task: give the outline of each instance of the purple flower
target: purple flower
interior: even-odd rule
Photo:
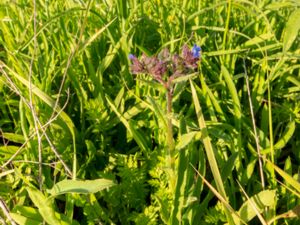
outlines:
[[[142,63],[143,63],[148,70],[152,67],[156,65],[155,64],[159,61],[155,56],[149,57],[144,53],[143,54],[141,58]]]
[[[192,49],[192,53],[195,58],[200,58],[200,54],[201,50],[202,50],[200,46],[197,46],[195,43]]]
[[[137,57],[132,54],[128,54],[130,55],[128,56],[132,63],[131,66],[131,70],[132,74],[137,74],[146,72],[145,69],[145,68],[142,62],[139,61]]]
[[[157,80],[162,83],[163,83],[163,76],[167,69],[166,64],[164,61],[160,60],[155,56],[149,57],[144,54],[143,53],[141,60],[141,61],[145,67],[148,74],[149,74]]]
[[[173,73],[177,75],[183,74],[185,69],[184,63],[185,65],[183,58],[176,54],[174,55],[173,55],[172,59],[172,63]]]
[[[165,65],[166,64],[161,61],[159,61],[150,68],[149,69],[149,73],[157,80],[161,82],[162,82],[163,78],[163,74],[165,73],[167,69]]]
[[[193,49],[191,51],[186,44],[185,46],[184,44],[182,51],[182,57],[186,66],[186,67],[191,68],[197,68],[198,64],[197,64],[199,60],[199,57],[197,57],[194,55],[199,54],[200,50],[197,49],[201,47],[199,47],[194,45]]]
[[[131,62],[130,68],[132,74],[139,74],[141,73],[150,75],[154,79],[165,86],[165,87],[169,88],[173,79],[188,74],[196,69],[201,58],[201,47],[195,44],[191,49],[185,44],[182,48],[182,55],[174,54],[171,55],[168,49],[164,49],[157,55],[151,56],[147,56],[144,52],[139,60],[135,55],[131,54],[128,56]]]
[[[132,55],[134,54],[129,54],[129,56],[128,56],[132,63],[130,67],[131,67],[131,72],[132,74],[136,74],[143,73],[151,75],[153,78],[162,83],[164,83],[163,78],[163,76],[167,70],[167,67],[165,62],[161,60],[160,60],[155,56],[149,57],[144,54],[142,56],[140,61],[136,56]]]

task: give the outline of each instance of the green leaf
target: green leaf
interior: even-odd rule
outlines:
[[[11,211],[10,215],[15,222],[17,222],[17,224],[22,225],[39,225],[43,222],[42,221],[38,221],[27,217],[21,215],[17,213],[12,213]]]
[[[203,135],[202,141],[203,141],[204,146],[213,175],[216,182],[217,188],[221,195],[226,199],[226,193],[223,184],[218,166],[213,148],[208,132],[205,121],[197,94],[196,90],[192,81],[190,79],[190,82],[192,93],[193,100],[198,121],[199,126]]]
[[[114,58],[119,52],[119,50],[125,38],[126,41],[127,35],[125,32],[124,34],[115,45],[110,45],[109,49],[106,56],[104,57],[99,66],[100,70],[100,74],[104,74],[103,73],[109,66],[112,62]],[[114,19],[109,23],[110,25],[114,20]]]
[[[136,142],[142,150],[146,152],[148,149],[147,141],[146,140],[142,134],[137,128],[133,120],[129,120],[129,121],[125,118],[123,114],[121,114],[112,101],[107,95],[106,97],[107,103],[108,103],[112,110],[117,115],[120,120],[131,134]]]
[[[43,218],[48,224],[53,225],[57,225],[55,224],[61,225],[61,224],[60,220],[56,217],[54,209],[54,207],[51,203],[51,200],[45,197],[42,192],[37,189],[33,187],[27,187],[26,189],[28,193],[30,198],[34,204],[38,209],[39,212]]]
[[[276,199],[276,191],[274,190],[264,190],[266,191],[262,191],[257,194],[253,196],[245,202],[244,203],[240,208],[238,213],[242,220],[246,222],[250,221],[252,219],[256,216],[256,213],[250,201],[255,204],[256,207],[260,213],[263,212],[264,208],[267,207],[274,206]],[[238,222],[239,219],[235,218],[236,222],[236,224],[240,224]]]
[[[68,114],[61,110],[61,109],[58,105],[55,109],[54,107],[55,105],[55,101],[48,95],[37,87],[36,85],[32,84],[27,80],[14,71],[9,67],[5,65],[5,66],[15,78],[16,78],[24,85],[28,88],[31,88],[33,94],[37,96],[45,103],[49,106],[53,108],[58,114],[59,112],[59,117],[61,118],[68,128],[71,134],[73,143],[73,176],[77,175],[76,174],[76,143],[76,129],[74,124],[72,120],[68,115]],[[65,165],[66,170],[70,170],[66,167]],[[71,173],[71,170],[67,172]]]
[[[97,179],[95,180],[87,180],[83,181],[75,180],[65,180],[61,181],[54,185],[52,189],[48,190],[49,193],[53,196],[69,193],[88,194],[95,193],[104,189],[114,186],[115,184],[112,180],[104,179]]]
[[[137,80],[143,83],[147,86],[158,90],[162,92],[166,91],[165,90],[165,88],[162,84],[152,80],[148,80],[137,77],[136,80]]]
[[[29,81],[24,78],[15,72],[11,69],[9,67],[5,66],[11,73],[15,78],[16,78],[24,85],[28,88],[32,87],[31,88],[33,93],[37,96],[45,103],[51,107],[53,107],[55,106],[55,102],[51,97],[41,90],[35,85],[34,84],[30,84]],[[55,111],[60,113],[59,114],[60,117],[65,123],[68,127],[73,137],[74,135],[75,137],[75,126],[72,121],[70,117],[63,111],[60,110],[62,109],[58,106]]]
[[[297,37],[299,32],[300,26],[300,9],[297,9],[291,14],[287,23],[285,29],[283,40],[283,51],[286,52],[290,49],[294,41]]]
[[[224,77],[226,83],[228,87],[228,89],[231,95],[233,102],[233,104],[234,114],[237,125],[238,126],[240,127],[240,119],[242,116],[241,111],[241,107],[239,98],[237,90],[234,82],[233,81],[232,77],[229,72],[225,66],[222,66],[221,69],[221,71]]]
[[[97,39],[100,35],[101,34],[118,18],[116,17],[114,18],[104,26],[93,34],[91,37],[82,44],[82,46],[80,46],[80,50],[86,49],[87,47],[88,46]]]
[[[252,158],[254,159],[250,159],[248,163],[245,171],[242,176],[242,180],[244,184],[245,183],[252,177],[257,161],[257,158]]]
[[[30,220],[32,220],[42,222],[43,220],[43,219],[38,210],[38,209],[26,206],[16,205],[12,211],[14,213],[16,213],[25,217]]]
[[[273,38],[275,36],[271,33],[267,33],[263,34],[256,36],[255,37],[251,39],[246,41],[244,44],[244,48],[248,48],[254,45],[258,45],[262,44],[263,45],[265,41],[267,41]]]
[[[276,172],[285,180],[286,184],[288,184],[292,186],[299,194],[300,192],[300,183],[287,173],[277,166],[270,161],[266,159],[265,159],[268,164],[273,167]]]
[[[186,134],[184,134],[179,137],[179,141],[176,146],[176,150],[180,150],[186,147],[193,139],[197,133],[200,133],[195,131],[194,132],[190,132]]]
[[[199,74],[200,73],[196,72],[191,74],[180,76],[178,77],[173,80],[172,83],[175,84],[180,82],[187,81],[190,79],[192,79],[196,78]]]
[[[223,180],[222,180],[218,166],[212,144],[210,140],[209,134],[207,129],[206,124],[200,103],[197,94],[195,87],[192,81],[190,79],[190,83],[192,94],[192,96],[196,113],[198,121],[198,123],[202,133],[202,139],[207,156],[208,160],[214,179],[216,183],[217,189],[220,192],[218,193],[223,199],[227,200],[228,197],[225,191],[224,184]],[[224,201],[223,203],[226,211],[227,218],[229,221],[231,225],[233,221],[232,216],[232,215]]]
[[[23,135],[13,133],[9,133],[3,132],[2,135],[4,138],[10,141],[14,141],[12,142],[23,144],[25,141],[25,139]]]
[[[292,0],[291,2],[287,1],[288,2],[281,1],[277,2],[275,1],[273,2],[272,2],[266,5],[266,9],[273,10],[280,10],[278,9],[282,10],[285,7],[293,7],[296,2],[293,4]]]
[[[147,98],[149,102],[152,106],[154,110],[153,110],[157,117],[163,124],[166,129],[167,127],[167,123],[166,119],[164,115],[164,113],[156,102],[155,99],[150,96],[147,96]]]
[[[18,146],[8,145],[4,146],[6,145],[2,146],[0,146],[0,156],[8,159],[19,150],[19,147]],[[17,157],[19,157],[18,155]]]
[[[290,139],[292,138],[296,128],[295,121],[292,121],[287,124],[289,125],[287,125],[283,135],[281,137],[276,143],[273,147],[275,149],[273,150],[278,150],[284,148]],[[270,150],[270,148],[265,148],[267,149],[262,150],[262,153],[268,153]]]
[[[42,216],[40,214],[38,209],[26,206],[22,206],[18,205],[13,208],[11,215],[14,220],[20,224],[31,225],[40,224],[38,225],[42,224],[43,220]],[[75,220],[71,221],[65,215],[55,212],[55,216],[60,220],[62,225],[70,225],[70,224],[74,225],[78,225],[80,224],[76,221]]]

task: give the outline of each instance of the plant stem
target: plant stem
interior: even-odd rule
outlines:
[[[167,93],[167,136],[168,159],[170,171],[170,185],[173,189],[175,187],[176,179],[175,181],[174,154],[174,150],[175,148],[173,136],[172,116],[172,90],[170,87],[168,84]]]

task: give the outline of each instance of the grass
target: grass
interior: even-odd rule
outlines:
[[[107,1],[63,1],[23,0],[11,2],[3,0],[0,5],[0,223],[6,224],[153,224],[298,224],[300,196],[299,169],[300,78],[299,71],[300,47],[299,43],[300,13],[298,1],[257,0],[199,1],[154,0],[150,1],[125,0]],[[168,48],[172,54],[179,53],[184,43],[191,47],[195,43],[202,47],[202,57],[198,69],[191,74],[176,79],[173,84],[174,92],[170,99],[165,88],[146,74],[131,75],[130,68],[129,52],[139,57],[143,54],[156,55],[164,48]]]

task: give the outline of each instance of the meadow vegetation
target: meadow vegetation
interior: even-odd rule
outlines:
[[[127,0],[60,0],[56,1],[34,0],[0,0],[0,224],[130,224],[145,225],[166,224],[171,225],[228,224],[232,225],[247,224],[300,224],[300,105],[300,2],[296,0]],[[174,76],[165,68],[155,67],[150,75],[148,70],[134,71],[133,65],[137,61],[159,63],[162,56],[168,50],[168,69],[180,68],[180,76]],[[199,46],[193,66],[186,67],[187,59],[182,50],[190,51]],[[157,56],[157,61],[148,58]]]

